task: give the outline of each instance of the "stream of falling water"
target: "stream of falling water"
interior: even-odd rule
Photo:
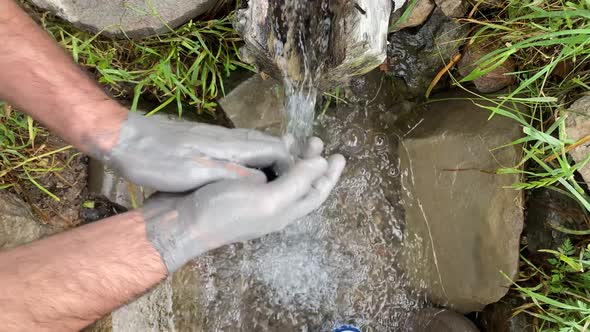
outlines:
[[[284,119],[282,128],[283,134],[292,134],[300,147],[305,144],[306,139],[312,135],[319,81],[325,66],[330,35],[331,23],[331,17],[328,0],[315,1],[285,0],[275,8],[277,19],[274,31],[277,37],[275,43],[275,61],[283,75],[285,90],[285,98]]]

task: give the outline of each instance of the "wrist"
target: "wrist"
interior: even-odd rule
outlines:
[[[153,248],[158,252],[163,263],[166,267],[168,274],[173,272],[185,263],[178,258],[179,254],[178,252],[182,252],[181,246],[177,243],[175,234],[182,233],[178,226],[178,210],[174,207],[174,200],[158,197],[147,202],[141,209],[135,210],[140,214],[145,226],[147,239]]]
[[[78,146],[81,150],[92,156],[102,160],[104,156],[109,155],[118,142],[120,133],[124,123],[128,116],[128,110],[112,99],[106,99],[101,101],[80,105],[76,108],[75,113],[80,115],[78,119],[74,119],[76,122],[75,126],[80,132]]]
[[[191,260],[213,249],[205,238],[205,234],[201,233],[196,225],[199,224],[199,215],[183,204],[188,197],[176,194],[157,194],[152,198],[139,210],[145,223],[147,237],[153,247],[160,255],[169,274],[173,273]]]

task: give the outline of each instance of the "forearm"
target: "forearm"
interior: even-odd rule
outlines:
[[[11,331],[79,330],[141,294],[163,280],[168,272],[160,256],[148,240],[143,218],[139,212],[130,212],[44,239],[0,254],[0,320],[4,329]]]
[[[96,154],[107,150],[116,143],[119,126],[126,116],[127,111],[106,95],[72,60],[13,0],[0,0],[0,75],[0,100],[5,100],[35,118],[84,152]]]

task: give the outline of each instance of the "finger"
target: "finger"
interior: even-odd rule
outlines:
[[[248,140],[256,140],[268,142],[276,142],[281,141],[281,138],[276,136],[271,135],[257,130],[245,129],[235,129],[233,130],[239,131],[243,131],[246,136],[247,141]]]
[[[321,156],[322,153],[324,148],[324,144],[322,140],[320,138],[316,137],[311,137],[308,141],[302,156],[304,159],[308,159]]]
[[[251,129],[237,128],[227,128],[219,126],[211,125],[202,125],[207,127],[205,127],[205,134],[215,137],[226,136],[232,136],[235,140],[244,141],[257,141],[272,142],[276,142],[280,141],[280,138],[272,135],[267,134],[261,131]]]
[[[312,187],[312,184],[328,170],[328,163],[325,159],[317,157],[317,158],[301,160],[297,162],[289,172],[276,180],[270,183],[268,187],[269,188],[268,197],[272,199],[275,207],[281,208],[288,207],[306,195]]]
[[[277,158],[273,166],[274,170],[279,176],[284,174],[292,168],[294,164],[294,158],[292,152],[293,146],[296,144],[294,136],[289,133],[281,138],[281,143],[284,150],[284,154]]]
[[[228,179],[243,179],[255,182],[256,183],[266,183],[267,179],[266,175],[260,170],[248,168],[235,163],[224,163],[223,168],[225,174],[221,180]]]
[[[237,163],[212,160],[206,157],[200,157],[195,159],[197,167],[192,169],[195,171],[190,173],[194,174],[194,181],[202,183],[202,185],[222,180],[233,179],[252,179],[256,182],[266,182],[266,177],[262,171],[250,168],[237,164]],[[206,180],[203,179],[204,176]]]
[[[333,155],[328,160],[328,169],[323,176],[319,178],[312,184],[312,188],[308,194],[301,200],[290,208],[291,214],[291,218],[285,218],[285,220],[297,220],[309,214],[321,206],[327,199],[338,182],[341,176],[346,163],[345,158],[341,155]]]

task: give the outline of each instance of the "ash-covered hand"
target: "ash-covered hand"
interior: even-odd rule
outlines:
[[[320,157],[317,147],[321,145],[315,139],[315,148],[311,146],[312,153],[307,153],[305,158],[297,161],[291,169],[274,181],[268,183],[264,177],[254,177],[237,180],[226,180],[207,185],[193,193],[185,195],[161,194],[150,200],[142,209],[149,239],[160,254],[169,272],[173,272],[192,259],[206,252],[228,244],[254,239],[270,233],[281,231],[288,225],[312,212],[323,204],[338,181],[345,165],[344,156],[334,155],[327,159]]]
[[[149,118],[130,112],[119,132],[117,143],[108,151],[97,154],[104,162],[132,182],[164,192],[184,192],[195,189],[207,184],[222,180],[249,177],[262,177],[263,173],[257,169],[271,168],[279,172],[288,169],[294,161],[288,149],[293,139],[274,137],[254,130],[238,129],[229,129],[218,126]]]

